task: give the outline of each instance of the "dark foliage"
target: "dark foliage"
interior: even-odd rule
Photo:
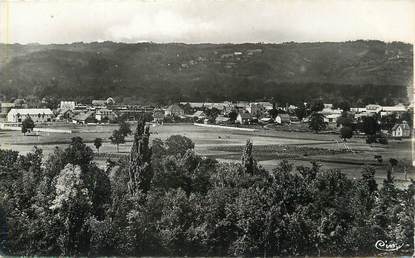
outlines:
[[[256,164],[252,150],[252,143],[248,141],[242,155],[242,163],[219,163],[212,159],[199,156],[193,151],[194,145],[189,139],[181,136],[172,136],[164,142],[156,139],[149,146],[148,129],[142,121],[136,130],[130,157],[114,163],[106,171],[100,170],[92,160],[92,150],[79,138],[74,138],[66,150],[57,149],[45,161],[39,148],[24,156],[12,151],[0,150],[0,222],[2,251],[9,255],[136,256],[323,256],[375,256],[379,253],[374,247],[375,241],[380,239],[397,241],[404,244],[400,254],[412,254],[413,247],[414,209],[413,196],[415,187],[412,183],[407,190],[395,187],[392,170],[382,187],[377,186],[374,167],[363,167],[361,179],[350,179],[338,170],[322,170],[318,164],[296,167],[284,160],[274,171],[266,171]],[[391,169],[395,168],[397,161],[390,160]]]

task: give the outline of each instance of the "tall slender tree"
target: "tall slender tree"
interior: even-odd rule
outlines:
[[[252,155],[252,151],[253,145],[251,141],[249,140],[247,140],[246,144],[241,157],[242,166],[244,167],[246,172],[250,174],[253,174],[254,172],[255,164],[256,166],[255,161]]]
[[[128,187],[131,195],[135,195],[139,192],[145,193],[149,190],[152,177],[153,177],[153,173],[151,165],[151,150],[149,146],[149,139],[150,135],[149,128],[145,123],[146,122],[142,119],[138,121],[138,122],[130,154],[129,161],[129,178]]]

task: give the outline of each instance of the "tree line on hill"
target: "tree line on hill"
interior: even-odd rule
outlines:
[[[206,101],[241,100],[254,101],[273,97],[284,103],[294,103],[321,97],[331,102],[344,99],[353,102],[356,106],[377,102],[383,106],[407,101],[408,85],[412,85],[412,45],[398,42],[386,43],[378,41],[355,41],[349,42],[288,43],[284,44],[200,44],[196,45],[176,44],[155,44],[149,43],[129,44],[109,42],[85,44],[79,43],[60,45],[8,45],[0,44],[0,48],[9,53],[9,58],[0,61],[0,95],[4,95],[8,98],[34,96],[41,98],[60,97],[88,103],[93,99],[111,96],[119,98],[118,103],[163,104],[182,101]],[[260,53],[248,57],[246,53],[253,49],[259,49]],[[232,56],[236,52],[243,52],[243,57]],[[230,54],[231,59],[223,58],[223,54]]]
[[[195,256],[227,256],[350,255],[376,255],[379,251],[374,248],[376,240],[393,241],[402,245],[401,254],[413,251],[414,205],[412,198],[415,191],[414,181],[405,190],[396,187],[391,169],[381,187],[376,184],[374,167],[363,167],[360,179],[349,179],[337,169],[325,170],[315,163],[310,166],[295,166],[285,161],[272,171],[265,170],[255,161],[252,143],[248,141],[242,152],[241,163],[220,163],[213,159],[199,156],[194,151],[194,143],[184,136],[174,135],[165,140],[154,139],[150,145],[149,130],[141,120],[135,129],[133,145],[129,156],[118,161],[109,161],[106,169],[100,169],[93,160],[93,152],[78,136],[64,149],[57,148],[44,160],[40,147],[25,155],[9,150],[0,150],[0,197],[1,252],[12,255],[62,255]]]

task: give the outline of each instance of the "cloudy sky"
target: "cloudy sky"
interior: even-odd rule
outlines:
[[[376,39],[388,41],[396,41],[415,42],[415,0],[244,0],[141,0],[113,0],[107,1],[99,0],[0,0],[0,41],[11,43],[60,43],[102,41],[106,40],[128,42],[143,42],[141,41],[200,43],[205,42],[219,43],[264,42],[279,42],[296,41],[300,42],[321,41],[340,41],[360,39]]]

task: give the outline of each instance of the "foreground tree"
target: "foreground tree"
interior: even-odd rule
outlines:
[[[34,122],[29,115],[28,117],[27,117],[23,120],[21,129],[22,133],[26,134],[27,132],[32,131],[35,126]]]
[[[119,127],[118,131],[125,137],[131,134],[132,132],[131,127],[130,129],[130,124],[128,124],[125,120],[121,120],[119,123]]]
[[[166,149],[168,155],[184,155],[188,149],[194,149],[194,143],[188,138],[184,136],[178,135],[172,135],[165,141]]]
[[[353,134],[353,132],[352,128],[347,126],[343,126],[340,130],[340,135],[344,142],[348,141],[346,140],[352,138]]]
[[[295,110],[295,114],[301,121],[304,117],[305,118],[310,115],[310,107],[307,103],[307,107],[303,102],[299,104]]]
[[[50,208],[54,211],[55,215],[58,219],[61,230],[57,240],[59,246],[63,255],[74,255],[86,253],[89,248],[89,237],[87,221],[91,213],[92,205],[90,198],[89,192],[81,177],[81,167],[71,164],[67,164],[57,177],[55,197]]]
[[[236,111],[232,110],[229,114],[229,115],[230,120],[233,124],[237,118],[238,114]]]
[[[242,166],[244,167],[246,172],[250,174],[253,174],[256,166],[256,163],[253,157],[252,153],[253,145],[251,141],[249,140],[247,140],[246,144],[241,157]]]
[[[153,174],[151,163],[151,150],[149,146],[149,138],[150,136],[149,127],[145,125],[145,121],[141,120],[138,122],[130,154],[129,163],[129,180],[128,185],[130,193],[133,196],[137,195],[140,192],[146,193],[150,189],[150,185]]]

